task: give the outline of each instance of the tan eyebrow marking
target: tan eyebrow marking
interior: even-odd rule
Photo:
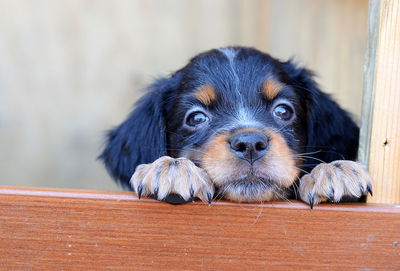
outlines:
[[[262,86],[262,92],[268,100],[273,100],[279,93],[282,89],[283,88],[283,84],[273,79],[269,79],[265,81]]]
[[[199,101],[205,105],[209,105],[215,101],[216,99],[216,94],[215,90],[211,85],[207,84],[205,85],[204,85],[197,90],[194,95]]]

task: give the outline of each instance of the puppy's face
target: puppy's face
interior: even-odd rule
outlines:
[[[181,71],[183,75],[176,97],[168,111],[166,121],[167,147],[168,154],[174,157],[186,157],[207,171],[221,195],[228,199],[238,201],[266,201],[285,197],[285,191],[298,179],[301,162],[297,154],[304,152],[307,141],[306,128],[306,102],[281,67],[280,63],[266,55],[239,51],[230,48],[213,51],[195,58]]]

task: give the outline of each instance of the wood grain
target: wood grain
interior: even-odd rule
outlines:
[[[338,270],[379,269],[394,270],[400,268],[400,207],[393,205],[356,204],[324,205],[316,206],[314,210],[299,202],[277,202],[262,204],[236,204],[220,201],[209,206],[198,202],[176,206],[148,199],[139,200],[131,193],[75,190],[20,188],[2,186],[0,190],[0,270],[99,270],[103,269],[130,270],[243,270],[306,269],[334,269]]]
[[[368,168],[371,138],[372,121],[374,101],[375,85],[376,74],[377,52],[379,41],[379,32],[380,12],[381,0],[371,0],[369,3],[367,29],[367,37],[365,57],[364,74],[363,86],[362,105],[360,124],[360,136],[358,154],[358,161]]]
[[[382,0],[379,15],[379,37],[376,55],[376,65],[374,103],[373,110],[369,160],[369,170],[373,179],[374,193],[374,197],[369,198],[368,202],[389,203],[400,203],[400,94],[400,4],[398,0]]]

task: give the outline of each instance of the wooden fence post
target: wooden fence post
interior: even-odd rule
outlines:
[[[364,90],[360,141],[359,160],[368,166],[373,179],[374,196],[368,198],[368,202],[385,203],[400,203],[400,0],[371,0],[369,5],[366,62],[364,76]]]

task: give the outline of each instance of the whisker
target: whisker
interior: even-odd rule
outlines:
[[[303,155],[307,155],[316,154],[322,152],[322,150],[317,150],[319,151],[310,152],[302,153],[294,154],[293,156]]]
[[[295,198],[297,200],[299,196],[298,195],[299,186],[300,182],[300,179],[297,175],[296,177],[298,180],[299,184],[296,182],[295,181],[292,185]]]
[[[312,159],[318,161],[322,163],[328,163],[324,161],[318,158],[317,158],[310,156],[298,155],[300,156],[295,157],[297,158],[301,158]]]
[[[219,189],[217,195],[216,194],[215,198],[217,202],[221,200],[222,200],[223,197],[226,192],[233,184],[231,183],[223,187],[223,190]]]
[[[297,169],[306,174],[309,174],[309,172],[305,170],[295,166],[292,167],[296,169]]]
[[[314,164],[305,164],[299,165],[303,167],[316,166],[320,164],[321,163],[318,163]]]
[[[185,151],[190,151],[203,154],[205,155],[207,154],[206,152],[199,149],[193,148],[186,148]],[[172,151],[180,151],[183,149],[177,148],[167,148],[167,150]]]

